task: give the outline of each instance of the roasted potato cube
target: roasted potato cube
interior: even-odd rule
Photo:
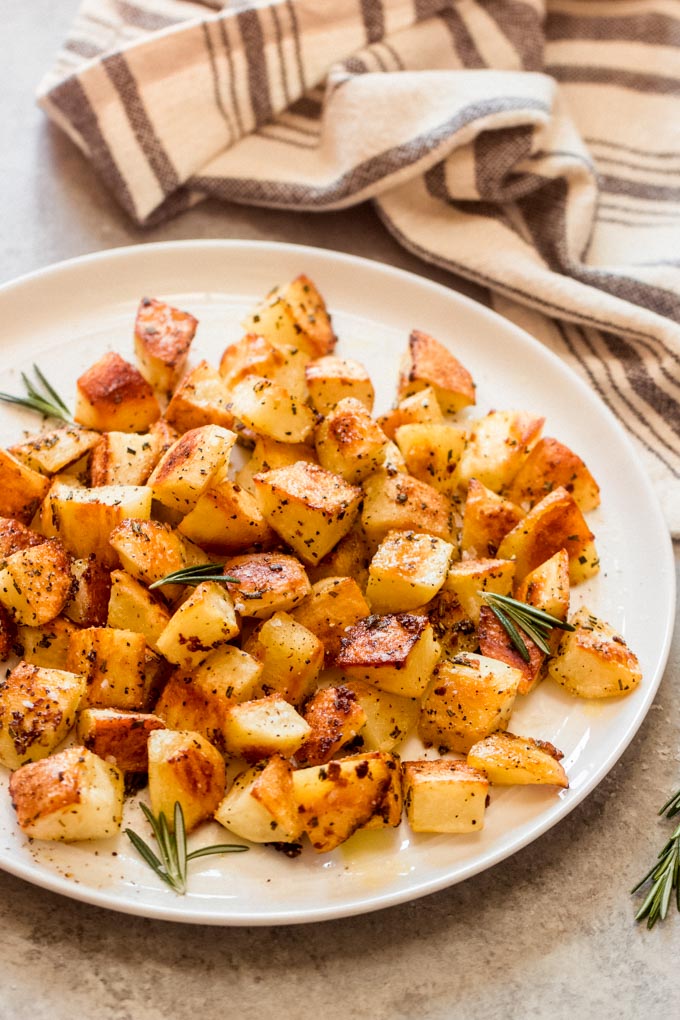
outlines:
[[[423,697],[419,726],[419,733],[424,743],[441,749],[465,752],[478,740],[497,730],[506,728],[512,711],[522,675],[519,671],[499,661],[479,655],[462,653],[453,659],[441,661],[434,669],[430,683]]]
[[[334,659],[341,646],[341,640],[347,628],[370,614],[370,609],[355,579],[349,576],[333,576],[323,578],[313,584],[311,593],[291,614],[294,620],[312,632],[322,643],[326,661]]]
[[[265,619],[277,611],[288,611],[304,599],[312,591],[305,569],[296,558],[282,553],[253,553],[227,558],[224,567],[225,575],[235,579],[238,583],[228,586],[233,598],[236,611],[243,616]]]
[[[38,534],[17,520],[5,517],[0,517],[0,560],[4,560],[13,553],[41,544],[45,540],[45,536]]]
[[[493,785],[516,785],[547,784],[567,788],[569,784],[567,776],[559,760],[564,756],[551,743],[527,737],[523,737],[507,732],[498,732],[490,735],[473,745],[468,752],[467,759],[468,765],[484,773]]]
[[[319,766],[306,767],[293,772],[293,784],[298,813],[305,831],[317,853],[331,851],[351,836],[356,830],[365,826],[376,816],[383,819],[385,815],[391,816],[394,789],[400,778],[398,762],[392,755],[380,752],[365,752]]]
[[[276,538],[275,533],[265,519],[253,495],[240,485],[227,480],[213,485],[201,495],[193,509],[179,522],[178,531],[209,551],[231,554],[254,548],[258,550],[273,544]]]
[[[445,591],[455,595],[465,615],[477,628],[479,621],[482,598],[479,591],[489,592],[511,596],[513,592],[513,585],[515,573],[515,565],[511,560],[489,559],[466,559],[452,564],[443,585]]]
[[[316,416],[313,410],[280,384],[262,376],[252,375],[247,377],[231,389],[231,404],[234,415],[246,426],[259,433],[281,442],[302,443],[310,438],[316,421]]]
[[[96,754],[105,761],[113,763],[123,772],[144,773],[148,771],[148,755],[147,746],[149,734],[155,730],[165,728],[163,721],[155,715],[141,712],[128,712],[111,709],[98,709],[91,708],[83,710],[79,715],[77,726],[77,739],[88,749]]]
[[[227,642],[237,635],[240,629],[231,596],[219,582],[205,580],[197,586],[175,612],[157,639],[157,646],[161,654],[169,661],[188,669],[195,667],[217,647]]]
[[[399,426],[396,430],[395,439],[410,474],[445,494],[454,494],[457,488],[455,470],[466,444],[466,429],[460,425],[441,423],[415,423]]]
[[[504,627],[489,607],[482,605],[478,630],[479,642],[479,649],[482,655],[504,662],[516,669],[523,675],[518,690],[518,694],[527,694],[536,686],[541,678],[546,656],[533,639],[520,628],[518,630],[529,657],[527,662],[516,648]]]
[[[304,718],[310,727],[310,731],[305,741],[296,752],[296,760],[299,765],[319,765],[327,762],[343,747],[351,742],[365,725],[367,717],[364,709],[354,692],[343,685],[323,688],[312,697],[305,707]]]
[[[540,437],[545,419],[526,411],[503,410],[492,411],[484,417],[468,424],[468,434],[467,443],[456,468],[455,479],[461,489],[465,490],[473,477],[494,492],[499,492],[510,484]]]
[[[25,763],[46,757],[64,740],[74,723],[77,710],[85,689],[85,681],[82,676],[61,670],[41,667],[22,661],[0,682],[0,762],[12,770]]]
[[[420,697],[428,683],[439,654],[439,648],[427,617],[401,613],[382,616],[370,616],[349,629],[333,665],[347,678],[364,680],[375,685],[382,690],[407,697]]]
[[[369,413],[372,412],[375,395],[373,386],[365,367],[357,361],[328,355],[307,364],[305,371],[306,381],[312,404],[316,411],[325,416],[337,404],[346,397],[350,397],[361,403]]]
[[[171,306],[163,301],[146,297],[141,300],[135,320],[134,339],[135,352],[142,375],[156,389],[169,395],[178,381],[185,365],[198,323],[194,316]]]
[[[6,661],[17,649],[17,626],[8,610],[0,604],[0,661]]]
[[[73,584],[69,600],[64,610],[64,615],[79,626],[101,626],[106,625],[111,587],[111,572],[96,560],[93,555],[85,559],[72,560],[71,569]]]
[[[101,431],[143,432],[160,417],[160,407],[151,387],[138,370],[115,352],[108,352],[77,379],[76,394],[75,421],[88,428]]]
[[[143,710],[147,708],[154,677],[144,636],[128,630],[119,630],[108,627],[94,627],[75,631],[70,637],[67,665],[69,671],[80,674],[85,678],[86,686],[83,702],[85,707],[112,708],[127,710]]]
[[[279,755],[274,755],[268,761],[258,763],[236,777],[231,788],[215,813],[216,820],[238,836],[255,843],[294,843],[302,836],[302,823],[298,813],[293,791],[292,766]]]
[[[170,830],[174,830],[174,805],[179,802],[183,812],[186,831],[191,831],[201,822],[212,817],[224,795],[226,780],[225,762],[217,749],[199,734],[188,731],[174,731],[166,729],[156,729],[148,735],[148,760],[149,790],[152,811],[157,816],[164,812]]]
[[[359,520],[357,520],[351,529],[338,543],[333,549],[316,564],[308,568],[309,577],[315,583],[327,578],[348,577],[353,578],[360,589],[364,591],[368,580],[368,565],[373,552]],[[361,615],[368,615],[368,611]]]
[[[317,636],[287,613],[277,612],[257,628],[244,644],[244,649],[263,665],[262,677],[257,694],[277,694],[294,705],[299,705],[312,693],[324,661],[324,647]]]
[[[288,284],[274,289],[243,323],[245,330],[265,337],[276,346],[288,344],[301,347],[307,354],[314,358],[331,353],[337,340],[323,299],[315,286],[307,276],[300,275]]]
[[[461,534],[461,559],[494,557],[502,540],[524,517],[524,512],[520,507],[489,489],[473,477],[469,482],[464,510]]]
[[[166,684],[156,705],[155,712],[170,729],[189,729],[199,733],[222,751],[226,750],[224,731],[227,710],[233,705],[253,698],[262,674],[262,665],[249,654],[230,645],[223,645],[210,654],[197,668],[187,675],[180,670],[175,671]]]
[[[151,520],[125,519],[110,533],[110,544],[117,554],[123,567],[133,578],[147,585],[157,582],[169,574],[186,567],[210,563],[210,557],[199,548],[168,525]],[[163,586],[163,592],[170,597],[182,590],[180,585]]]
[[[351,485],[338,476],[316,465],[301,461],[289,467],[274,469],[255,476],[256,498],[264,517],[273,528],[307,565],[317,563],[350,530],[360,510],[362,493],[358,487]]]
[[[374,613],[382,614],[414,610],[434,597],[445,581],[454,549],[451,544],[436,536],[410,531],[390,531],[382,541],[370,563],[366,596]]]
[[[92,451],[90,458],[90,483],[92,487],[112,485],[145,485],[163,451],[163,444],[160,430],[139,434],[120,432],[105,432],[98,440]]]
[[[6,608],[17,623],[32,626],[40,626],[49,622],[61,613],[71,594],[73,581],[70,571],[70,559],[61,542],[55,539],[49,539],[40,544],[11,554],[0,569],[0,603]]]
[[[32,665],[59,670],[65,670],[71,634],[77,630],[76,625],[64,616],[60,615],[42,626],[20,626],[17,631],[17,640],[23,659]]]
[[[429,335],[419,330],[413,330],[410,335],[408,349],[401,360],[398,384],[398,396],[401,401],[427,387],[432,387],[442,410],[446,413],[456,413],[465,407],[475,403],[475,385],[469,372],[444,345]]]
[[[346,397],[334,406],[316,428],[315,445],[319,463],[327,470],[338,474],[351,484],[357,484],[379,469],[384,460],[388,439],[362,403],[351,397]]]
[[[107,625],[114,628],[134,631],[143,635],[149,647],[159,653],[158,638],[169,622],[171,615],[168,609],[157,600],[144,586],[125,571],[119,570],[111,574],[111,588],[106,621]]]
[[[11,775],[9,787],[19,826],[26,836],[36,839],[62,841],[94,840],[112,837],[119,832],[122,819],[124,786],[122,773],[112,764],[106,762],[85,748],[76,746],[39,761],[26,764]]]
[[[573,695],[588,698],[603,698],[619,696],[630,692],[641,682],[642,675],[638,659],[628,647],[624,640],[610,625],[596,617],[587,608],[582,607],[569,620],[576,629],[563,635],[556,654],[548,661],[548,674]]]
[[[425,532],[448,541],[451,537],[452,517],[450,502],[430,485],[408,475],[378,472],[362,482],[365,495],[362,516],[362,524],[369,541],[379,543],[390,530]]]
[[[65,546],[75,557],[86,559],[92,554],[102,566],[111,569],[119,566],[117,551],[109,543],[112,531],[126,519],[133,519],[138,522],[148,521],[151,512],[152,490],[145,486],[104,486],[94,489],[87,489],[56,483],[52,486],[44,505],[45,517]]]
[[[76,425],[67,425],[40,434],[9,448],[9,453],[31,469],[48,475],[54,474],[72,464],[89,451],[99,442],[100,437],[98,432],[82,428]]]
[[[19,461],[6,451],[0,449],[0,515],[6,518],[14,518],[28,525],[33,518],[36,511],[50,488],[50,480]]]
[[[236,472],[235,481],[254,496],[255,486],[253,479],[256,474],[276,468],[289,466],[299,461],[306,461],[312,463],[317,463],[315,451],[308,445],[301,443],[282,443],[267,436],[257,436],[251,456],[245,465]]]
[[[434,636],[440,646],[440,658],[451,658],[464,651],[475,651],[478,647],[477,625],[466,612],[456,595],[442,588],[435,598],[422,608],[421,613],[427,616],[433,628]]]
[[[186,375],[175,391],[165,413],[166,420],[180,433],[208,425],[216,425],[229,430],[234,428],[234,416],[231,409],[231,398],[223,380],[217,370],[203,359],[199,364]]]
[[[220,372],[229,390],[249,375],[258,375],[278,383],[294,396],[302,401],[306,400],[308,394],[305,376],[305,369],[310,357],[298,346],[283,345],[275,346],[262,336],[248,334],[238,342],[229,346],[223,354],[220,364]]]
[[[293,706],[276,693],[262,698],[233,705],[227,710],[224,725],[225,746],[229,753],[253,762],[278,754],[290,758],[310,735],[311,727],[299,714]]]
[[[404,778],[404,798],[408,823],[414,832],[430,832],[464,834],[481,831],[484,826],[484,816],[489,786],[489,782],[484,773],[460,761],[440,759],[434,760],[406,761],[402,763]]]
[[[549,437],[542,437],[534,447],[512,482],[507,492],[507,497],[520,506],[530,508],[542,499],[546,493],[559,486],[564,487],[572,496],[583,513],[596,508],[600,502],[599,486],[582,460],[566,446],[557,440]]]
[[[599,568],[599,560],[594,541],[594,537],[573,497],[564,488],[558,487],[546,496],[530,510],[519,524],[505,536],[498,550],[498,557],[515,561],[515,579],[518,584],[533,570],[562,549],[566,549],[569,559],[569,574],[571,584],[577,584],[595,574]]]
[[[216,425],[207,425],[184,433],[166,452],[150,476],[149,483],[155,499],[165,505],[184,513],[196,505],[199,498],[210,486],[213,481],[218,482],[225,476],[231,450],[236,439],[234,432]]]
[[[397,428],[403,425],[415,423],[444,423],[444,417],[438,403],[434,389],[429,385],[398,402],[387,414],[378,417],[378,422],[385,433],[390,439],[394,440]]]
[[[365,713],[366,720],[358,735],[364,750],[370,750],[391,752],[398,746],[408,733],[415,729],[419,714],[419,704],[416,700],[385,692],[371,684],[358,680],[347,680],[342,685],[354,694]]]

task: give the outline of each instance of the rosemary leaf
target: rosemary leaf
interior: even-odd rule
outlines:
[[[43,392],[35,385],[24,372],[21,377],[28,396],[22,397],[4,393],[0,393],[0,400],[6,403],[15,404],[37,412],[46,417],[53,417],[66,422],[74,422],[67,405],[48,381],[37,365],[33,364],[33,368]]]
[[[148,589],[155,589],[167,584],[182,584],[192,586],[196,586],[205,581],[215,581],[219,583],[227,583],[240,584],[239,580],[218,572],[223,569],[224,564],[216,563],[209,563],[200,565],[181,568],[150,584]]]
[[[530,662],[530,653],[520,631],[527,635],[545,655],[551,654],[551,649],[548,643],[548,639],[553,628],[569,631],[574,631],[574,626],[538,608],[508,596],[492,592],[478,591],[479,595],[504,628],[510,640],[525,662]]]
[[[653,928],[657,920],[664,920],[667,915],[673,893],[675,890],[677,907],[680,912],[680,825],[678,825],[658,855],[656,863],[630,892],[634,894],[651,881],[651,886],[634,919],[639,922],[646,918],[648,930]],[[664,806],[659,813],[670,817],[680,811],[680,790]]]
[[[526,644],[511,619],[505,615],[504,611],[494,604],[489,604],[489,608],[499,621],[505,630],[514,646],[521,656],[524,661],[528,663],[530,660],[530,655]]]

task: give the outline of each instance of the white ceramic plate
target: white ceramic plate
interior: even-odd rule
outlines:
[[[304,854],[293,861],[269,848],[253,848],[246,854],[198,859],[192,866],[189,895],[177,897],[141,862],[124,836],[106,843],[67,845],[31,843],[19,833],[2,775],[0,793],[0,866],[28,881],[82,901],[130,913],[178,921],[225,925],[309,922],[366,912],[413,899],[474,875],[520,849],[559,821],[597,785],[624,751],[650,707],[666,661],[674,615],[674,574],[671,547],[657,502],[623,432],[592,392],[535,340],[485,308],[441,286],[373,262],[305,247],[243,242],[199,241],[136,246],[77,259],[24,278],[0,290],[0,319],[3,329],[3,391],[21,392],[18,373],[36,361],[63,394],[71,395],[78,374],[109,348],[131,357],[133,317],[141,295],[160,296],[192,312],[201,320],[194,353],[216,362],[227,343],[240,338],[239,316],[274,285],[306,271],[327,299],[340,340],[338,351],[366,363],[378,391],[377,410],[387,409],[393,397],[398,359],[412,327],[423,329],[448,344],[476,378],[480,409],[518,407],[546,415],[546,434],[557,436],[584,457],[602,487],[603,506],[590,517],[603,564],[595,581],[574,591],[572,606],[584,602],[621,631],[641,659],[645,682],[632,696],[602,704],[576,701],[547,681],[513,713],[512,730],[551,741],[564,751],[571,789],[557,794],[551,787],[494,789],[483,833],[461,837],[411,834],[405,823],[397,830],[357,835],[331,855]],[[0,406],[0,443],[5,444],[38,425],[34,415]],[[225,832],[215,824],[191,837],[194,844],[224,840]],[[137,805],[128,805],[124,822],[144,831]]]

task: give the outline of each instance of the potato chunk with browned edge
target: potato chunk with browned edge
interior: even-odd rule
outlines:
[[[231,788],[215,812],[215,819],[222,825],[240,837],[255,843],[295,843],[302,834],[302,823],[294,797],[291,764],[279,755],[273,755],[268,761],[258,763],[236,777]]]
[[[35,761],[50,754],[67,735],[74,723],[77,710],[85,690],[85,679],[80,675],[57,669],[44,668],[21,661],[0,683],[0,762],[12,770],[29,761]]]
[[[413,832],[429,832],[462,834],[482,831],[484,824],[484,818],[489,782],[484,773],[459,761],[440,759],[436,760],[406,761],[402,764],[404,776],[404,798],[408,822]]]
[[[75,420],[88,428],[99,431],[143,432],[160,417],[160,407],[151,387],[138,370],[115,352],[109,352],[77,379]]]
[[[570,620],[575,628],[574,632],[564,634],[556,654],[549,660],[548,669],[549,675],[573,695],[586,698],[601,698],[614,697],[629,693],[637,687],[642,678],[639,661],[621,636],[608,624],[598,618],[583,606]]]
[[[438,402],[445,413],[456,413],[465,407],[475,403],[475,385],[469,372],[444,345],[429,335],[419,330],[413,330],[410,335],[408,349],[401,360],[398,385],[398,395],[401,400],[430,386],[434,389]]]
[[[191,831],[201,822],[212,817],[224,795],[226,780],[226,771],[224,761],[219,751],[199,734],[189,731],[174,731],[166,729],[157,729],[150,733],[148,738],[149,790],[152,811],[157,816],[164,812],[170,830],[174,830],[174,804],[179,803],[183,812],[186,831]]]
[[[382,690],[408,697],[420,697],[426,688],[439,654],[439,647],[434,637],[432,627],[427,617],[402,613],[368,617],[349,629],[333,665],[345,676],[373,683]]]
[[[134,332],[135,352],[142,374],[153,387],[169,395],[178,381],[187,359],[190,347],[195,335],[198,323],[194,316],[178,309],[161,300],[146,297],[141,300],[136,316]]]
[[[567,788],[569,784],[567,776],[560,760],[564,755],[551,743],[506,732],[498,732],[488,736],[471,747],[467,757],[468,764],[484,773],[493,785],[516,785],[547,784]]]

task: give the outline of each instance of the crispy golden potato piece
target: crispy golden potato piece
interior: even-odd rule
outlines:
[[[255,762],[279,753],[286,758],[292,757],[311,734],[311,727],[290,703],[277,694],[264,697],[230,706],[226,711],[223,731],[227,752],[250,762]]]
[[[83,700],[84,707],[111,708],[125,710],[145,710],[148,706],[151,691],[157,678],[157,661],[147,649],[144,636],[128,630],[118,630],[108,627],[93,627],[75,631],[70,637],[67,665],[69,671],[82,675],[87,685]]]
[[[213,485],[201,495],[196,504],[178,525],[178,530],[203,548],[212,552],[231,554],[253,549],[259,551],[272,545],[276,540],[276,534],[265,519],[253,495],[239,484],[227,480]]]
[[[308,393],[305,377],[305,370],[310,358],[299,346],[284,345],[275,346],[263,337],[247,333],[240,341],[227,347],[222,356],[219,369],[227,387],[231,389],[249,375],[261,376],[278,383],[294,396],[303,402],[307,399]]]
[[[482,601],[480,592],[489,592],[511,596],[513,592],[513,586],[515,574],[515,566],[512,561],[488,558],[468,559],[451,564],[442,589],[455,596],[466,618],[470,619],[475,627],[478,626]]]
[[[373,551],[358,518],[350,531],[341,539],[333,549],[316,564],[308,568],[309,577],[315,583],[327,578],[346,577],[352,577],[361,591],[365,590],[368,578],[368,565]]]
[[[292,611],[292,618],[313,633],[321,641],[327,662],[333,659],[340,650],[342,638],[347,628],[370,614],[369,606],[354,578],[349,576],[332,576],[323,578],[313,584],[311,593],[301,604]]]
[[[145,486],[103,486],[93,490],[54,482],[45,500],[41,518],[42,531],[58,536],[72,555],[85,560],[92,554],[102,566],[111,569],[120,566],[117,552],[110,544],[111,533],[126,519],[133,519],[140,523],[148,522],[151,512],[152,490]]]
[[[318,413],[325,415],[345,397],[351,397],[361,403],[370,414],[372,410],[375,396],[373,385],[364,366],[357,361],[328,355],[307,363],[305,371],[306,381],[312,405]]]
[[[331,353],[337,341],[324,300],[313,283],[306,275],[302,274],[286,285],[277,288],[244,320],[243,325],[247,331],[266,337],[274,346],[287,345],[298,346],[311,357],[315,358]]]
[[[361,730],[366,722],[366,713],[354,692],[344,685],[322,688],[310,700],[305,707],[304,718],[310,727],[310,732],[303,743],[296,751],[296,761],[301,766],[322,764],[327,762],[343,747],[351,742]]]
[[[347,680],[342,685],[354,694],[365,713],[366,720],[358,735],[363,749],[392,752],[416,726],[419,713],[419,702],[413,699],[382,691],[372,684],[359,680]]]
[[[44,668],[21,661],[0,683],[0,762],[12,770],[25,763],[46,757],[63,741],[74,724],[76,713],[85,690],[85,681],[82,676],[56,669]]]
[[[31,437],[23,443],[9,447],[9,453],[31,469],[49,475],[54,474],[72,464],[89,451],[99,442],[100,437],[98,432],[82,428],[76,425],[66,425]]]
[[[220,374],[205,360],[201,360],[182,380],[176,389],[165,413],[166,420],[180,433],[208,425],[216,425],[230,430],[236,426],[231,407],[230,395]]]
[[[111,587],[105,623],[110,627],[134,631],[143,635],[149,647],[159,653],[158,638],[169,622],[171,615],[168,609],[158,601],[148,589],[124,570],[118,570],[111,573]]]
[[[365,752],[318,766],[310,766],[293,772],[294,794],[303,828],[316,852],[327,852],[334,849],[377,816],[380,824],[397,824],[401,816],[400,803],[395,811],[394,795],[400,793],[400,772],[397,758],[383,752]]]
[[[224,566],[225,575],[236,579],[239,584],[227,585],[233,597],[236,611],[243,616],[265,619],[277,611],[288,611],[302,601],[311,592],[311,586],[303,566],[295,557],[281,553],[249,553],[228,558]]]
[[[199,548],[168,525],[156,521],[135,519],[125,519],[110,532],[110,543],[128,574],[145,585],[149,585],[182,568],[210,563],[210,557]],[[182,587],[175,585],[163,585],[162,592],[170,598],[182,592]]]
[[[151,387],[138,370],[115,352],[108,352],[77,379],[74,420],[87,428],[102,431],[144,432],[160,417],[160,407]]]
[[[255,476],[256,499],[263,515],[273,529],[297,554],[305,564],[314,564],[324,557],[351,528],[359,513],[362,497],[362,490],[350,484],[337,475],[314,464],[301,461],[287,467],[273,469]]]
[[[426,688],[439,654],[439,648],[427,617],[403,613],[380,616],[370,616],[349,629],[333,664],[346,678],[363,680],[374,684],[382,690],[407,697],[420,697]]]
[[[186,432],[167,450],[151,474],[148,483],[153,492],[154,498],[166,506],[185,514],[194,507],[202,494],[215,482],[219,482],[226,474],[231,450],[236,440],[236,433],[216,425],[206,425]]]
[[[397,429],[403,425],[417,423],[429,423],[440,424],[444,422],[444,416],[438,403],[434,389],[430,386],[425,386],[424,388],[398,402],[389,412],[378,417],[378,423],[391,440],[395,439]]]
[[[549,660],[548,674],[573,695],[586,698],[607,698],[629,693],[639,685],[642,675],[638,659],[618,633],[611,626],[594,615],[583,606],[569,620],[576,629],[563,635],[556,654]]]
[[[408,349],[401,360],[397,390],[400,401],[427,387],[433,387],[440,407],[446,413],[456,413],[465,407],[475,403],[475,386],[470,374],[445,346],[424,332],[415,329],[410,333]]]
[[[45,541],[45,536],[38,534],[17,520],[5,517],[0,517],[0,560],[3,560],[14,553],[40,544]]]
[[[370,563],[366,597],[373,612],[381,614],[415,610],[433,598],[445,582],[451,560],[454,555],[454,546],[436,536],[410,531],[390,531],[382,541]]]
[[[494,557],[505,535],[521,522],[524,512],[519,506],[489,489],[473,477],[469,482],[464,509],[460,543],[462,559],[474,559]]]
[[[155,730],[165,728],[163,721],[155,715],[147,713],[122,711],[113,709],[89,708],[80,712],[77,725],[77,739],[88,749],[107,762],[113,762],[122,772],[143,773],[148,771],[148,753],[147,746],[149,734]]]
[[[80,626],[104,626],[107,622],[108,610],[111,588],[111,572],[92,555],[85,559],[72,560],[71,569],[73,584],[69,600],[64,609],[64,616]]]
[[[11,775],[9,788],[19,827],[30,838],[70,842],[70,841],[106,839],[119,833],[122,818],[124,786],[122,773],[112,764],[106,762],[82,746],[75,746],[40,761],[24,765]]]
[[[460,761],[442,759],[432,760],[407,761],[402,763],[404,778],[404,798],[408,823],[414,832],[430,832],[462,834],[481,831],[484,826],[484,816],[489,786],[489,782],[484,773]]]
[[[196,586],[175,612],[157,639],[157,646],[160,652],[168,661],[187,669],[193,669],[217,647],[228,642],[239,633],[240,629],[231,595],[220,582],[204,581]]]
[[[461,490],[465,491],[471,479],[475,478],[492,491],[499,492],[510,484],[529,455],[531,449],[539,440],[544,422],[544,418],[523,410],[500,410],[491,412],[484,417],[468,424],[467,444],[456,467],[455,478]]]
[[[0,515],[5,518],[13,518],[25,524],[30,524],[37,510],[50,488],[49,479],[20,462],[8,452],[0,449]]]
[[[445,423],[413,423],[399,426],[396,430],[395,439],[409,473],[432,486],[438,491],[452,496],[457,490],[456,467],[466,445],[466,429],[461,425]]]
[[[600,503],[599,486],[582,460],[566,446],[554,438],[543,437],[534,447],[512,482],[507,492],[507,497],[520,506],[530,508],[542,499],[546,493],[559,486],[563,487],[571,494],[583,513],[596,508]]]
[[[255,485],[253,479],[255,475],[275,468],[289,466],[299,461],[306,461],[312,463],[318,463],[315,451],[308,445],[301,443],[282,443],[267,436],[257,436],[250,458],[243,467],[236,472],[235,481],[253,495],[255,494]]]
[[[563,754],[549,742],[521,736],[506,732],[498,732],[488,736],[471,747],[467,756],[468,765],[483,772],[494,785],[516,785],[547,784],[566,788],[570,785],[564,769],[560,762]]]
[[[279,755],[274,755],[265,762],[258,763],[236,777],[232,786],[215,813],[215,820],[238,836],[255,843],[294,843],[302,836],[302,824],[294,797],[291,764]]]
[[[168,437],[175,432],[162,427],[160,422],[156,422],[148,433],[105,432],[98,440],[91,453],[90,460],[90,483],[92,487],[111,485],[144,485],[148,480],[159,459],[173,440]]]
[[[70,571],[71,561],[61,542],[56,539],[48,539],[40,544],[15,552],[6,558],[0,570],[0,601],[17,623],[32,626],[40,626],[52,620],[62,612],[71,594],[73,587],[73,578]]]
[[[362,482],[365,496],[361,521],[368,540],[378,544],[390,530],[410,530],[430,534],[448,541],[451,537],[452,515],[450,501],[430,485],[408,475],[400,474],[394,475],[384,472],[378,472]]]
[[[243,648],[263,665],[262,677],[256,696],[277,694],[296,706],[302,703],[313,691],[324,661],[324,646],[317,636],[287,613],[276,612],[256,629],[245,642]]]
[[[362,403],[354,398],[346,396],[336,404],[316,427],[315,436],[315,445],[319,463],[327,470],[338,474],[351,484],[357,484],[380,468],[384,460],[388,439]]]
[[[515,561],[515,579],[518,584],[533,570],[562,549],[566,549],[569,559],[569,578],[572,585],[586,580],[599,571],[599,561],[592,533],[573,497],[563,488],[559,487],[547,495],[529,511],[520,523],[504,537],[498,550],[498,557]]]
[[[316,414],[311,408],[279,383],[261,376],[249,375],[231,389],[231,406],[237,419],[250,429],[280,442],[303,443],[311,437],[316,421]]]
[[[42,626],[33,626],[21,625],[16,630],[16,642],[19,647],[23,660],[33,665],[58,670],[65,670],[71,634],[77,630],[77,626],[64,616],[60,615]]]
[[[186,831],[190,832],[201,822],[212,817],[224,795],[226,780],[225,762],[217,749],[199,734],[188,731],[174,731],[166,729],[156,729],[148,735],[148,759],[149,791],[152,811],[157,817],[163,811],[171,832],[174,828],[174,806],[176,802],[180,804],[183,812]]]
[[[146,297],[141,300],[136,317],[134,331],[134,346],[141,373],[154,388],[169,395],[177,383],[184,368],[199,322],[190,314],[173,307],[161,300]]]
[[[419,727],[419,734],[424,743],[441,749],[465,752],[478,740],[497,730],[506,728],[512,711],[522,675],[519,671],[497,660],[469,653],[461,653],[453,659],[440,661],[434,669],[430,683],[423,697]]]

